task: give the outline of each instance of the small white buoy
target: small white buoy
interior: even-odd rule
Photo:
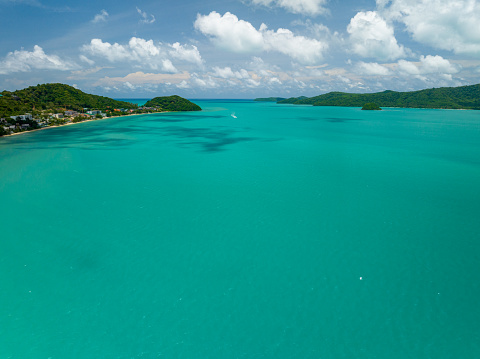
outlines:
[[[358,278],[361,280],[363,280],[363,277]]]

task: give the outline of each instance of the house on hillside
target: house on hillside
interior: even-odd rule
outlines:
[[[88,112],[86,113],[94,116],[98,114],[101,114],[101,111],[99,110],[89,110],[91,111],[86,111]]]
[[[33,118],[31,114],[27,113],[28,114],[20,115],[11,116],[9,117],[15,120],[22,120],[20,121],[32,120]]]

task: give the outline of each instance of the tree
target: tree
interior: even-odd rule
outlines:
[[[381,109],[377,104],[373,103],[365,103],[363,107],[362,106],[362,110],[381,110]]]

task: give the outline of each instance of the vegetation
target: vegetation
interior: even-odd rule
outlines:
[[[366,103],[362,108],[362,110],[381,110],[381,109],[377,104],[373,103]]]
[[[303,97],[287,99],[277,102],[283,104],[308,104],[316,106],[332,106],[361,107],[366,103],[375,103],[381,107],[427,108],[462,109],[480,109],[480,84],[468,86],[443,88],[436,88],[417,91],[407,92],[383,91],[385,92],[366,94],[356,94],[337,92],[332,92],[322,95],[309,98]]]
[[[116,108],[135,109],[139,107],[135,104],[111,99],[107,97],[87,94],[69,85],[56,83],[52,84],[44,84],[30,87],[12,92],[6,91],[1,92],[0,101],[0,117],[5,117],[14,115],[44,111],[55,112],[62,112],[66,110],[72,110],[81,111],[83,108],[96,109],[105,111],[110,108]]]
[[[171,111],[195,111],[202,110],[198,105],[178,96],[158,97],[148,102],[145,106],[139,107],[138,105],[101,96],[87,94],[69,85],[58,84],[43,84],[12,92],[6,91],[0,92],[0,136],[12,133],[28,131],[42,127],[59,126],[69,123],[81,122],[91,118],[100,119],[104,117],[121,116],[129,114],[138,114]]]
[[[172,95],[174,96],[157,97],[145,103],[144,107],[155,107],[159,110],[168,111],[201,111],[201,108],[197,105],[188,100],[176,95]]]
[[[263,102],[276,102],[280,101],[285,100],[285,98],[279,97],[270,97],[266,98],[258,98],[254,99],[254,101]]]

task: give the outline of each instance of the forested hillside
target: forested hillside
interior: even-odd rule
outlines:
[[[44,84],[30,87],[12,92],[6,91],[1,92],[0,101],[0,117],[29,113],[34,111],[51,110],[51,112],[56,112],[62,110],[74,110],[79,111],[85,108],[103,110],[118,108],[135,109],[139,106],[127,102],[114,100],[110,98],[96,95],[87,94],[71,86],[63,84],[56,83],[54,84]]]
[[[199,111],[202,109],[197,105],[188,100],[176,95],[172,95],[174,96],[157,97],[145,103],[144,107],[156,107],[165,111]]]
[[[286,99],[278,102],[280,104],[310,104],[316,106],[332,106],[361,107],[366,103],[375,103],[381,107],[431,108],[458,109],[480,109],[480,84],[468,86],[443,88],[435,88],[417,91],[407,92],[383,91],[385,92],[366,94],[357,94],[337,92],[331,92],[323,95],[307,98],[303,97]]]

